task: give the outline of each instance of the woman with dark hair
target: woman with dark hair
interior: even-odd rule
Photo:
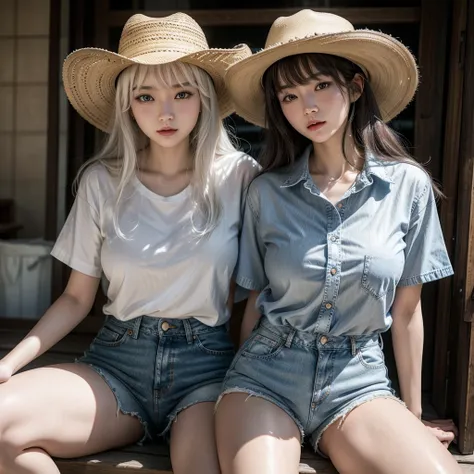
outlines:
[[[437,190],[426,171],[406,151],[395,134],[386,123],[400,113],[414,97],[418,82],[418,70],[412,54],[399,42],[384,33],[355,29],[345,18],[306,10],[274,22],[264,50],[239,62],[227,72],[227,83],[238,113],[249,121],[267,128],[267,137],[261,161],[264,170],[249,186],[236,275],[238,285],[251,291],[242,326],[242,345],[227,374],[217,412],[217,441],[222,474],[297,474],[302,439],[307,434],[314,449],[329,457],[340,472],[350,474],[461,473],[453,457],[421,422],[421,369],[423,338],[421,290],[424,283],[450,276],[453,272],[444,243],[435,202]],[[391,328],[402,399],[396,397],[389,381],[381,344],[381,334]]]

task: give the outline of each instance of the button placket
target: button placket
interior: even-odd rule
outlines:
[[[327,270],[326,275],[324,291],[324,298],[318,316],[315,328],[316,332],[326,332],[330,329],[333,313],[333,308],[338,290],[338,286],[337,277]],[[333,204],[328,201],[326,205],[327,219],[327,240],[328,254],[326,266],[327,269],[336,268],[338,264],[338,258],[340,253],[339,248],[339,230],[334,230],[340,228],[341,220]]]
[[[321,312],[326,314],[324,321],[316,325],[318,331],[325,333],[330,329],[334,312],[334,306],[336,302],[339,290],[340,282],[341,248],[341,231],[342,217],[334,205],[330,204],[331,209],[329,221],[331,225],[335,220],[336,226],[328,225],[328,237],[327,241],[328,249],[328,254],[325,291],[325,298],[322,305]]]

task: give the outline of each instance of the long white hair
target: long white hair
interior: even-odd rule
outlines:
[[[117,81],[114,119],[112,129],[104,145],[97,155],[86,162],[79,171],[76,182],[87,167],[95,163],[102,163],[112,175],[118,179],[118,183],[114,214],[114,227],[118,235],[125,238],[118,225],[118,210],[125,188],[132,180],[138,168],[137,153],[149,145],[149,139],[131,118],[130,109],[133,98],[133,90],[141,87],[145,80],[151,76],[164,87],[187,83],[199,91],[201,102],[201,110],[197,124],[189,137],[191,149],[194,157],[194,173],[191,181],[193,206],[194,206],[192,221],[193,231],[200,237],[207,235],[217,226],[221,212],[221,204],[216,192],[216,179],[214,161],[223,155],[237,151],[227,133],[219,116],[219,109],[215,89],[211,78],[204,70],[189,64],[177,62],[167,64],[150,66],[146,65],[133,65],[123,71]]]

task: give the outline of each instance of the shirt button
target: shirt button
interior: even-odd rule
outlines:
[[[330,309],[332,308],[332,304],[330,303],[326,303],[325,308],[329,310]]]
[[[332,243],[333,242],[336,242],[337,241],[337,237],[333,235],[331,238]]]
[[[166,332],[170,327],[170,324],[166,321],[164,322],[163,322],[161,326],[162,330]]]
[[[337,206],[340,210],[343,206],[343,204],[342,203],[338,203]]]
[[[128,329],[127,332],[128,335],[131,336],[133,335],[133,330],[132,329]]]
[[[312,402],[314,403],[311,403],[311,408],[314,410],[316,407],[316,403]]]
[[[328,338],[326,336],[322,336],[320,339],[320,343],[323,345],[324,345],[328,342]]]
[[[334,275],[337,273],[337,269],[336,268],[332,268],[330,272],[333,276]]]

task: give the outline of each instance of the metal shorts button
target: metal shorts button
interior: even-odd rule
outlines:
[[[166,321],[164,321],[161,326],[162,330],[166,332],[167,331],[170,329],[170,324]]]
[[[323,345],[324,345],[328,342],[328,338],[326,336],[322,336],[320,339],[320,343]]]
[[[330,309],[332,308],[332,304],[330,303],[326,303],[325,308],[329,310]]]

